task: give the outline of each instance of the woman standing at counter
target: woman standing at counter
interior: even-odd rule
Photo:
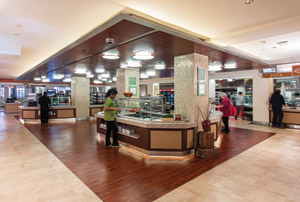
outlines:
[[[222,101],[221,102],[219,108],[220,106],[220,110],[223,114],[222,120],[224,124],[225,128],[221,131],[226,133],[230,132],[229,127],[229,116],[233,115],[233,107],[229,98],[228,98],[226,93],[222,93],[221,96]]]
[[[116,89],[110,89],[106,94],[106,98],[104,106],[104,120],[106,121],[107,125],[106,136],[105,140],[105,144],[106,146],[110,146],[111,145],[110,138],[111,130],[113,133],[113,142],[112,146],[117,147],[119,146],[118,141],[118,129],[116,123],[115,116],[117,111],[118,111],[113,100],[118,92],[117,91]]]

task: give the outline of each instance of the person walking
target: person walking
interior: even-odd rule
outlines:
[[[233,107],[231,102],[229,98],[228,97],[227,93],[221,93],[221,96],[222,102],[221,102],[219,107],[221,112],[223,113],[222,120],[224,124],[225,128],[221,131],[225,133],[226,133],[230,132],[229,127],[229,116],[233,115]]]
[[[119,147],[118,138],[118,130],[115,117],[118,110],[115,105],[115,103],[113,100],[116,96],[118,92],[117,91],[115,88],[108,90],[108,92],[106,94],[106,98],[104,106],[104,120],[105,120],[107,125],[106,132],[105,144],[106,146],[110,146],[111,144],[110,140],[111,132],[113,133],[113,142],[112,146],[115,147]]]
[[[283,96],[280,94],[281,92],[280,88],[279,90],[278,88],[272,96],[271,95],[270,103],[272,106],[273,116],[272,123],[272,127],[284,128],[282,124],[283,115],[282,106],[286,104],[285,103]]]
[[[49,113],[51,106],[51,102],[49,98],[48,96],[47,98],[47,92],[44,92],[43,96],[40,97],[38,101],[38,102],[40,106],[40,115],[41,123],[48,123]]]
[[[243,120],[244,105],[244,97],[242,92],[239,92],[236,98],[236,112],[235,119],[237,119],[239,115],[240,111],[241,112],[241,116]]]

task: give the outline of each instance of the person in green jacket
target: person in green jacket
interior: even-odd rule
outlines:
[[[107,125],[106,133],[105,144],[106,146],[110,146],[111,144],[110,140],[111,130],[113,133],[113,142],[112,146],[117,147],[119,147],[118,138],[118,130],[115,117],[118,110],[115,105],[115,103],[113,100],[116,96],[118,92],[117,91],[116,89],[112,88],[106,93],[106,100],[104,106],[104,120],[106,121]]]

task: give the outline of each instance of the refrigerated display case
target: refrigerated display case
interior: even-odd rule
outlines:
[[[162,117],[168,113],[164,113],[165,111],[165,97],[161,96],[155,96],[153,97],[129,98],[122,98],[118,99],[117,103],[117,107],[120,111],[119,110],[118,116],[123,117],[128,117],[146,120],[148,121],[157,120],[161,120]]]
[[[69,106],[70,104],[70,98],[68,97],[51,97],[51,106]]]

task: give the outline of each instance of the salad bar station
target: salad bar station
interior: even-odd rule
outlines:
[[[118,136],[123,145],[133,148],[145,154],[150,155],[184,156],[185,155],[190,154],[194,146],[193,142],[197,124],[194,122],[188,122],[187,120],[175,121],[174,117],[172,122],[164,122],[163,117],[171,115],[163,113],[164,105],[164,97],[155,97],[133,98],[128,97],[118,99],[117,103],[117,107],[119,110],[116,119],[118,127]],[[106,124],[104,118],[104,113],[102,112],[96,114],[97,122],[97,132],[104,135],[106,132]]]

